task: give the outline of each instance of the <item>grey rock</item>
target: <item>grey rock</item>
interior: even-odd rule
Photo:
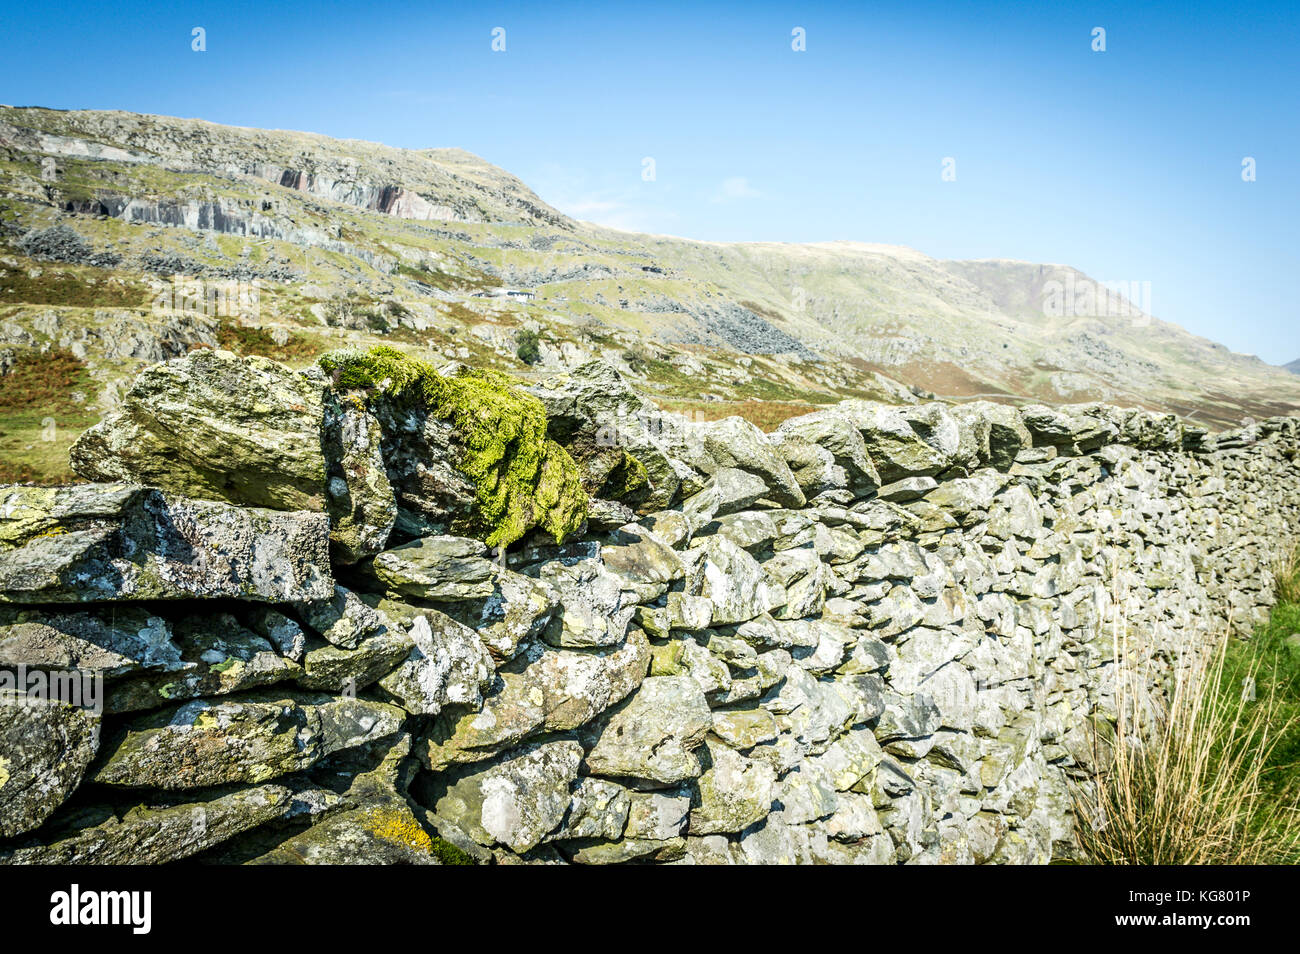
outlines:
[[[483,692],[490,684],[495,667],[487,649],[474,631],[442,613],[429,608],[414,617],[406,633],[413,645],[405,661],[377,683],[384,692],[406,711],[416,715],[437,715],[448,704],[480,706]]]
[[[697,781],[688,823],[690,833],[697,836],[720,833],[740,832],[765,817],[771,809],[775,790],[776,774],[771,765],[747,759],[726,745],[713,742],[704,744],[708,765]]]
[[[453,763],[479,760],[544,730],[561,731],[577,728],[619,702],[640,685],[646,674],[650,653],[644,634],[632,629],[623,646],[591,650],[565,650],[534,646],[508,669],[498,672],[481,706],[443,714],[435,724],[420,755],[428,767],[435,771]]]
[[[131,720],[119,736],[105,746],[106,756],[92,778],[102,784],[134,788],[185,789],[240,782],[257,783],[309,767],[328,755],[397,733],[405,714],[395,707],[361,700],[309,697],[310,702],[271,695],[261,699],[248,697],[220,702],[201,700]]]
[[[609,777],[625,777],[670,785],[700,776],[702,769],[696,750],[713,723],[708,704],[698,684],[688,676],[647,677],[636,692],[620,706],[605,713],[582,730],[585,744],[590,746],[584,762],[592,775]]]
[[[495,580],[501,568],[488,558],[489,550],[482,542],[468,538],[433,534],[378,554],[373,561],[374,573],[389,589],[403,595],[431,601],[459,601],[490,596],[495,592]]]
[[[781,439],[779,447],[806,496],[813,496],[831,489],[846,488],[853,496],[864,496],[880,485],[880,477],[869,455],[860,431],[847,417],[832,409],[788,419],[780,425],[776,433]],[[829,456],[829,467],[824,454]]]
[[[46,844],[18,848],[6,857],[0,850],[0,863],[48,865],[163,864],[188,858],[259,826],[283,818],[292,808],[292,792],[286,787],[269,783],[202,801],[155,806],[142,804]]]
[[[17,692],[0,680],[0,838],[11,838],[37,828],[57,809],[80,784],[100,746],[100,717],[90,710],[62,702],[30,695],[25,685]]]
[[[877,467],[881,481],[888,483],[910,476],[934,476],[949,467],[952,459],[940,449],[927,442],[912,426],[902,409],[869,401],[850,400],[840,403],[838,409],[861,433],[868,454]]]
[[[229,352],[202,350],[149,367],[138,377],[115,412],[81,436],[71,451],[72,466],[80,476],[93,481],[122,481],[151,485],[181,496],[226,500],[241,505],[282,510],[322,510],[326,502],[326,463],[320,440],[324,426],[323,383],[262,357],[238,357]]]
[[[688,463],[710,476],[722,468],[733,468],[748,472],[762,479],[767,486],[767,496],[784,506],[801,507],[805,504],[805,497],[788,465],[758,428],[742,418],[733,416],[718,421],[693,424],[688,431],[688,438],[683,454]]]
[[[713,605],[712,624],[742,623],[782,605],[787,601],[780,585],[772,583],[753,557],[726,538],[714,536],[686,553],[685,557],[691,578],[697,581],[697,587],[692,594],[706,597]]]
[[[325,515],[240,508],[221,502],[170,497],[159,492],[120,484],[60,488],[12,487],[0,491],[0,603],[72,603],[97,601],[224,597],[272,603],[324,598],[332,589],[328,553],[328,523]]]
[[[173,671],[182,667],[181,651],[172,638],[172,625],[168,620],[144,608],[129,606],[119,607],[61,608],[0,606],[0,667],[26,666],[33,669],[74,669],[111,679],[142,671]]]
[[[354,593],[341,586],[335,585],[329,597],[323,600],[299,601],[293,604],[294,610],[302,621],[318,636],[343,649],[355,649],[368,636],[391,628],[391,621],[381,612],[364,602]]]
[[[440,786],[433,804],[435,819],[448,821],[484,847],[500,844],[519,854],[534,848],[563,821],[571,803],[570,789],[577,777],[583,749],[576,743],[568,740],[526,745],[509,753],[490,765],[453,772]]]

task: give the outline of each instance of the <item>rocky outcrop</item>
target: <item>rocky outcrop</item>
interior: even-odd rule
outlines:
[[[652,408],[607,368],[590,364],[519,395],[494,378],[473,394],[488,420],[514,429],[491,443],[440,402],[457,371],[348,357],[306,374],[218,353],[199,353],[146,372],[120,410],[77,443],[78,468],[99,482],[64,488],[0,488],[0,861],[11,863],[159,863],[182,859],[261,863],[1031,863],[1069,857],[1074,849],[1073,791],[1086,790],[1096,768],[1093,727],[1115,717],[1115,633],[1151,672],[1151,696],[1215,630],[1250,627],[1268,609],[1273,556],[1300,533],[1300,419],[1275,419],[1213,438],[1171,416],[1091,404],[1065,407],[844,402],[763,432],[737,419],[703,425],[651,420]]]

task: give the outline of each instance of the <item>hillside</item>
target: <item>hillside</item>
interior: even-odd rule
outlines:
[[[341,344],[387,342],[434,358],[502,368],[526,378],[601,356],[664,407],[712,419],[739,412],[767,428],[812,406],[851,396],[910,402],[914,391],[956,400],[980,396],[1011,403],[1100,401],[1175,411],[1211,428],[1300,409],[1300,384],[1294,376],[1129,308],[1080,308],[1092,317],[1044,313],[1051,282],[1083,288],[1088,277],[1066,266],[1004,261],[939,261],[911,249],[865,244],[712,243],[622,232],[574,221],[551,207],[511,174],[457,149],[402,150],[372,143],[127,113],[0,107],[0,367],[14,370],[0,379],[0,457],[8,477],[58,477],[71,439],[118,399],[123,381],[145,364],[205,346],[266,355],[298,366]],[[537,334],[537,347],[518,358],[521,330]],[[23,405],[35,377],[52,396]],[[61,351],[57,362],[33,365],[33,354]]]

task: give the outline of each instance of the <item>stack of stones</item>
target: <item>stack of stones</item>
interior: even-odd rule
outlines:
[[[1096,772],[1095,726],[1115,718],[1118,669],[1134,664],[1153,703],[1184,660],[1230,627],[1247,633],[1271,602],[1271,565],[1300,528],[1300,419],[1274,419],[1213,437],[1168,415],[1107,407],[844,403],[790,420],[768,435],[738,418],[699,424],[662,415],[595,362],[528,390],[545,412],[548,430],[582,476],[586,522],[566,539],[535,528],[503,548],[462,532],[482,500],[482,475],[465,473],[464,434],[406,398],[347,390],[318,369],[300,373],[265,360],[203,350],[146,370],[119,408],[75,445],[73,464],[91,482],[62,488],[0,487],[0,859],[8,863],[333,863],[1042,863],[1074,852],[1075,798]]]

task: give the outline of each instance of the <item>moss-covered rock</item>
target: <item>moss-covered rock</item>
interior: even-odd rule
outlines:
[[[319,361],[341,391],[363,390],[390,403],[388,442],[403,439],[396,431],[404,419],[391,411],[414,411],[451,426],[449,437],[455,441],[453,467],[473,487],[473,505],[451,522],[455,531],[477,536],[492,545],[508,545],[536,526],[560,540],[577,530],[585,518],[587,497],[580,484],[578,470],[565,450],[548,437],[546,413],[540,402],[518,390],[507,376],[487,370],[464,370],[452,375],[441,375],[429,364],[388,346],[377,346],[365,352],[341,351],[324,355]],[[399,473],[396,481],[400,504],[411,510],[429,510],[431,501]],[[390,467],[401,471],[401,454],[385,454]]]
[[[396,519],[396,504],[382,458],[379,424],[361,402],[342,400],[328,389],[324,375],[317,369],[302,373],[262,357],[240,357],[225,351],[200,350],[144,369],[123,399],[120,406],[79,438],[69,453],[75,473],[91,480],[125,480],[188,496],[279,510],[325,510],[331,516],[331,548],[338,562],[349,563],[382,550]]]
[[[557,440],[578,463],[586,491],[599,498],[621,501],[645,513],[665,507],[683,493],[690,493],[699,486],[692,468],[669,453],[669,442],[660,425],[664,417],[657,407],[633,390],[612,366],[600,361],[591,361],[528,389],[545,406],[550,436]]]

